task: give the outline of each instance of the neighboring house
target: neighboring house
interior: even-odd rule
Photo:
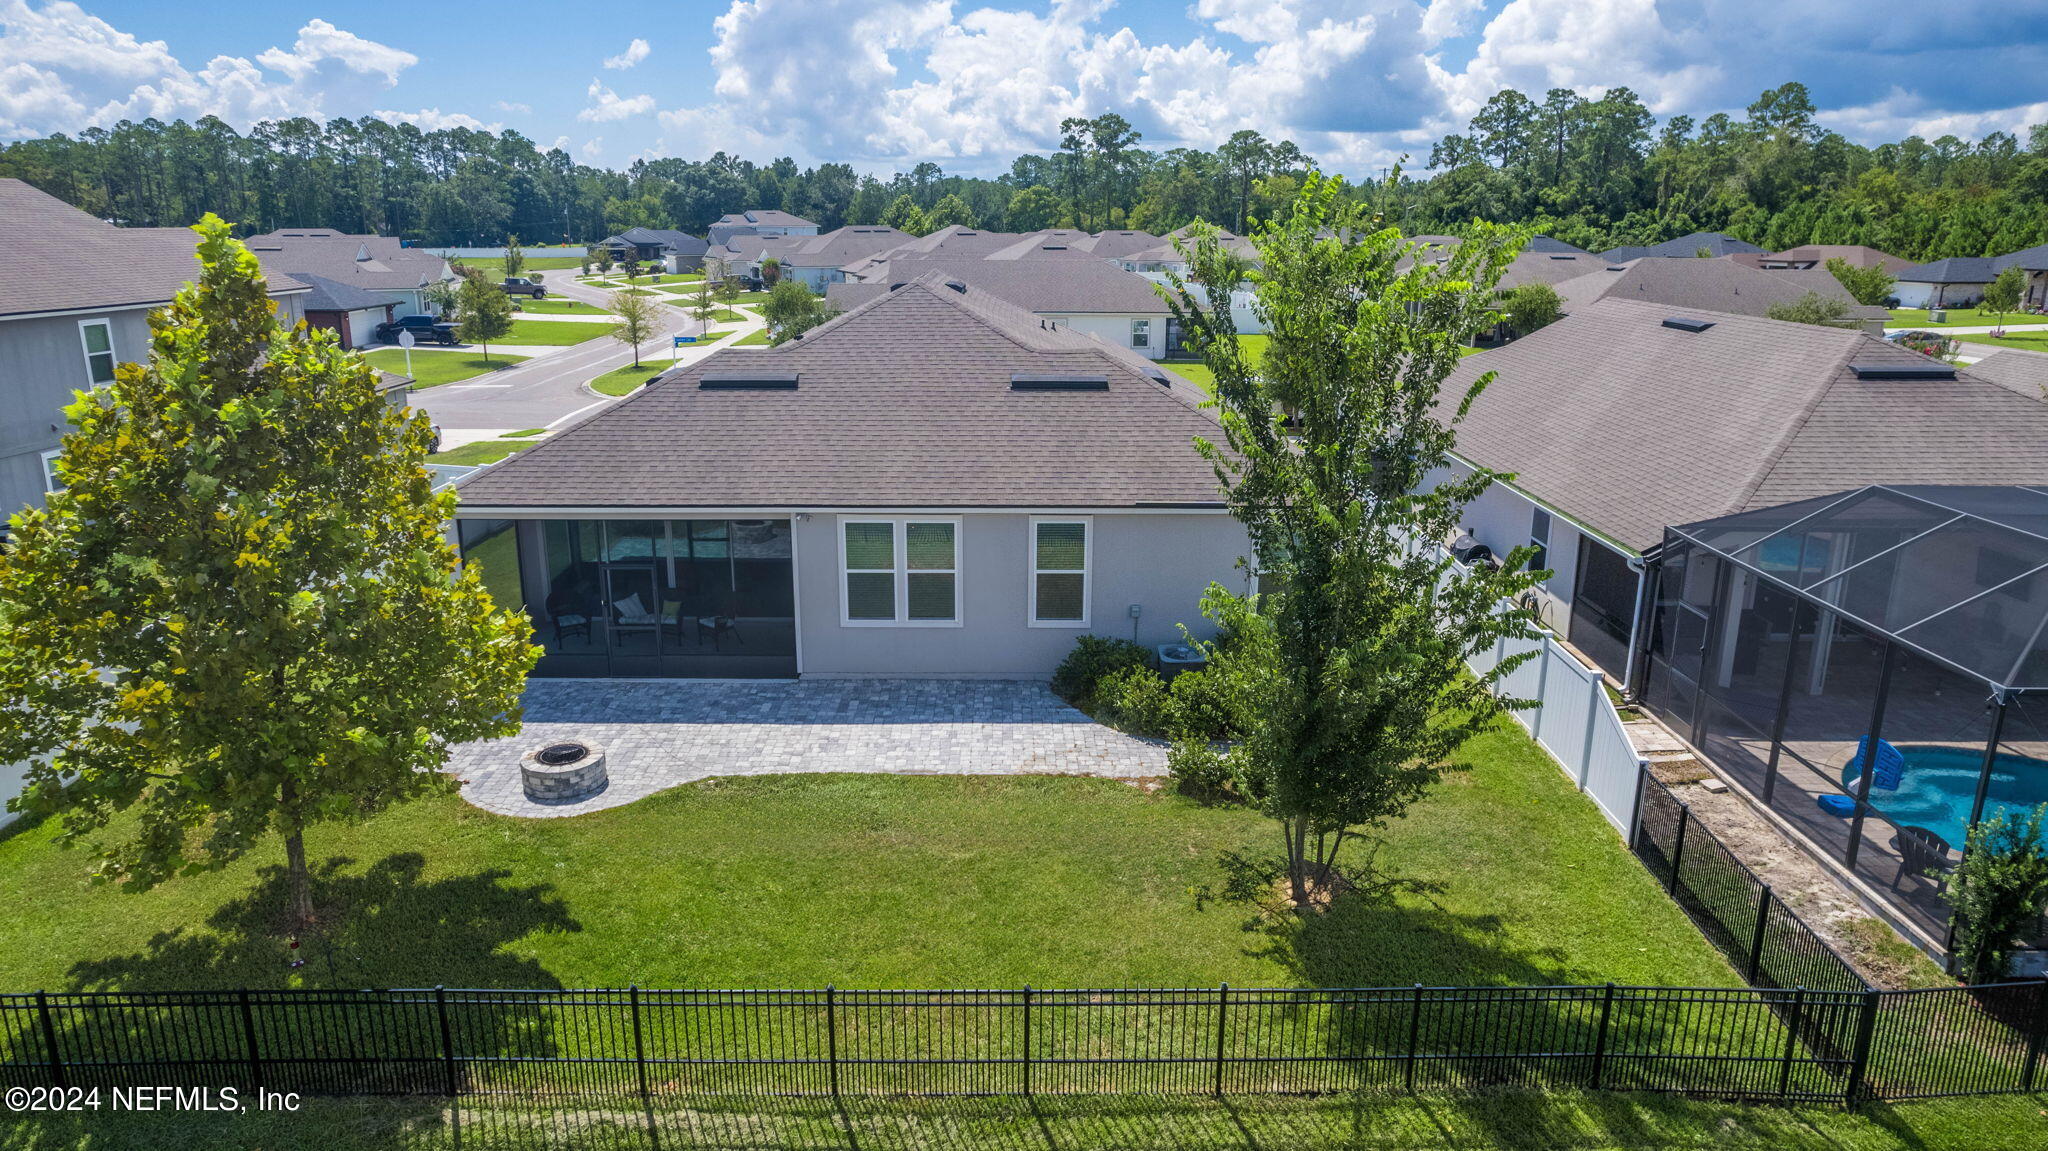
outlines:
[[[1158,361],[1166,356],[1169,309],[1153,282],[1101,259],[968,259],[933,257],[903,257],[876,267],[869,282],[835,284],[828,289],[826,298],[842,310],[849,310],[890,291],[893,286],[931,272],[986,292],[1048,322]]]
[[[2015,266],[2026,274],[2019,307],[2026,311],[2040,312],[2048,308],[2048,243],[1992,258],[1992,269],[1996,273]]]
[[[1912,261],[1864,245],[1834,245],[1810,244],[1762,255],[1742,254],[1730,258],[1766,270],[1826,270],[1827,262],[1833,259],[1842,259],[1851,266],[1860,268],[1881,267],[1895,276],[1912,266]]]
[[[1185,276],[1189,270],[1189,263],[1176,246],[1177,242],[1192,246],[1191,225],[1170,233],[1154,246],[1127,254],[1115,262],[1124,269],[1171,289],[1171,276]],[[1234,325],[1241,334],[1265,334],[1266,328],[1253,306],[1254,292],[1248,283],[1231,290],[1230,309]],[[1261,257],[1256,245],[1249,239],[1218,228],[1215,235],[1223,248],[1245,260],[1252,267],[1260,267]],[[1171,334],[1170,347],[1178,345],[1179,339],[1177,332]]]
[[[1458,430],[1459,467],[1483,466],[1515,477],[1496,484],[1466,510],[1465,529],[1499,556],[1532,542],[1544,550],[1537,563],[1553,573],[1538,590],[1546,622],[1623,685],[1641,614],[1641,555],[1663,541],[1665,528],[1876,483],[2029,484],[2048,482],[2048,404],[1861,332],[1609,297],[1504,347],[1466,358],[1444,388],[1447,401],[1485,372],[1497,373]]]
[[[1969,374],[1997,383],[2031,399],[2048,401],[2048,354],[2017,349],[2001,349],[1967,366]]]
[[[1559,254],[1592,257],[1593,253],[1548,236],[1539,234],[1532,237],[1523,249],[1523,253]]]
[[[882,252],[851,262],[842,269],[848,280],[865,280],[875,268],[895,258],[936,255],[954,258],[981,258],[1025,240],[1027,234],[991,231],[950,224],[944,228]]]
[[[609,250],[616,261],[631,260],[644,264],[658,264],[667,272],[675,273],[699,270],[703,267],[709,245],[705,239],[678,230],[633,227],[599,242],[597,246]]]
[[[1893,292],[1899,306],[1905,308],[1965,307],[1981,300],[1984,287],[1996,278],[1997,272],[1990,257],[1950,257],[1912,266],[1899,271]]]
[[[722,248],[713,250],[709,261],[724,275],[737,275],[748,282],[760,282],[762,264],[771,257],[779,263],[779,278],[804,283],[812,292],[822,295],[830,285],[846,281],[845,267],[896,247],[914,238],[895,228],[877,225],[851,225],[820,235],[738,236]]]
[[[112,381],[116,363],[147,360],[151,338],[147,317],[197,276],[197,235],[187,228],[116,228],[16,179],[0,179],[0,321],[0,534],[7,518],[24,505],[40,505],[43,495],[58,485],[55,463],[66,422],[62,411],[78,393]],[[302,299],[310,293],[307,284],[266,267],[269,295],[277,302],[280,321],[291,325],[303,318]]]
[[[394,318],[395,305],[386,297],[367,290],[312,274],[302,274],[294,278],[307,284],[310,289],[303,297],[302,310],[308,326],[333,330],[344,347],[361,348],[374,344],[376,327]]]
[[[758,209],[724,215],[708,228],[709,244],[713,246],[724,246],[734,237],[746,235],[764,236],[819,235],[819,224],[780,210]]]
[[[551,676],[930,676],[1043,678],[1091,631],[1157,645],[1179,640],[1179,624],[1208,635],[1198,602],[1211,580],[1243,587],[1247,536],[1222,503],[1214,472],[1190,442],[1218,432],[1198,390],[1127,352],[1052,325],[981,290],[929,272],[773,349],[724,351],[666,374],[632,396],[461,482],[457,529],[467,562],[479,563],[501,602],[522,601],[545,651],[536,674]]]
[[[406,248],[396,237],[343,233],[332,229],[291,228],[250,237],[244,242],[266,267],[291,275],[316,276],[366,292],[394,305],[397,315],[429,314],[434,310],[426,296],[431,285],[457,279],[448,259],[419,249]]]
[[[1110,260],[1121,260],[1132,253],[1156,248],[1164,238],[1147,232],[1132,230],[1113,230],[1093,234],[1073,229],[1047,229],[1015,237],[1011,244],[986,254],[986,258],[993,260],[1029,259],[1050,256],[1081,255]]]
[[[1618,247],[1599,254],[1613,264],[1645,258],[1696,258],[1704,251],[1708,257],[1723,257],[1741,253],[1762,254],[1763,248],[1721,233],[1711,232],[1695,232],[1679,238],[1652,245]]]
[[[1789,271],[1767,272],[1726,260],[1691,260],[1643,258],[1624,264],[1614,264],[1556,284],[1568,315],[1605,299],[1628,299],[1668,306],[1765,317],[1772,306],[1795,302],[1813,292],[1846,305],[1845,318],[1874,335],[1881,335],[1889,313],[1883,307],[1860,305],[1832,275],[1824,271]]]

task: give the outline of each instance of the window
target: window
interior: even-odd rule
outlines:
[[[61,448],[43,452],[40,456],[45,483],[45,492],[58,491],[64,486],[59,478],[56,466],[61,453]]]
[[[901,520],[842,520],[843,624],[851,626],[956,626],[960,623],[959,548],[959,519],[905,519]]]
[[[1147,319],[1133,319],[1131,325],[1130,346],[1135,349],[1150,348],[1151,321]]]
[[[81,321],[80,328],[90,385],[97,386],[111,382],[114,378],[114,370],[116,359],[112,344],[110,321],[103,319]]]
[[[1083,519],[1033,519],[1031,523],[1031,598],[1029,622],[1032,626],[1088,627],[1089,587],[1090,521]]]
[[[1547,550],[1549,543],[1552,516],[1545,509],[1538,507],[1532,511],[1529,543],[1535,550],[1529,562],[1527,570],[1538,571],[1547,569]]]

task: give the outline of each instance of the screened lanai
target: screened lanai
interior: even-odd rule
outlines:
[[[1669,529],[1659,554],[1648,628],[1645,702],[1749,792],[1876,892],[1930,944],[1948,945],[1947,893],[1969,826],[2003,811],[2023,814],[2048,799],[2048,487],[1874,486]]]

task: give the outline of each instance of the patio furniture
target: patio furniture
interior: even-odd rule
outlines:
[[[638,593],[634,593],[612,605],[619,616],[615,626],[621,630],[637,629],[656,630],[660,624],[660,617],[642,602]]]
[[[1845,818],[1854,813],[1856,800],[1848,796],[1829,793],[1816,796],[1816,803],[1825,813]]]
[[[1900,865],[1891,886],[1895,890],[1908,872],[1934,881],[1937,892],[1945,891],[1948,876],[1955,868],[1949,857],[1951,847],[1941,836],[1924,827],[1908,825],[1900,827],[1891,842],[1900,857]]]

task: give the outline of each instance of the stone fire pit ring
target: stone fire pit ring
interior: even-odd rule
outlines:
[[[523,791],[530,800],[543,803],[568,803],[593,795],[605,789],[608,779],[605,763],[606,754],[603,745],[587,740],[566,739],[552,741],[525,754],[520,762]]]

